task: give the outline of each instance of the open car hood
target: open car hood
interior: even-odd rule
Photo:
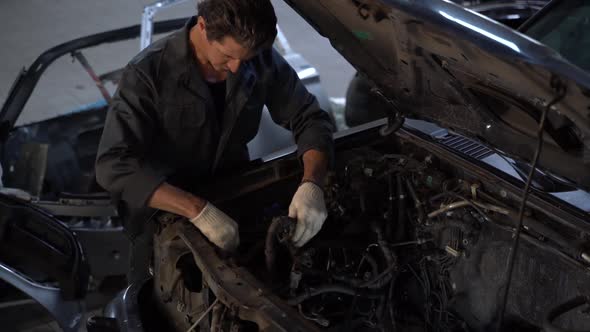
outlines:
[[[358,70],[369,78],[386,98],[408,117],[424,119],[474,138],[518,159],[531,161],[536,147],[538,122],[545,107],[557,99],[547,114],[543,149],[539,162],[539,167],[566,178],[585,189],[590,189],[590,153],[590,75],[567,61],[553,50],[511,29],[452,3],[440,0],[285,0],[321,34],[329,39],[334,47]],[[558,87],[566,87],[561,98]]]

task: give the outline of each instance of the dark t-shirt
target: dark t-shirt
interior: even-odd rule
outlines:
[[[210,90],[211,96],[212,96],[216,114],[218,122],[222,127],[223,119],[223,114],[225,106],[226,82],[227,81],[222,81],[214,83],[208,82],[207,84]]]

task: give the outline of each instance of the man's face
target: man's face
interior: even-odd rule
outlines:
[[[252,51],[243,47],[231,37],[226,37],[219,41],[209,41],[208,60],[213,68],[219,72],[228,72],[236,73],[238,70],[242,62],[248,60],[254,55]]]

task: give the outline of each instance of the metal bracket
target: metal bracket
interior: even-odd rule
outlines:
[[[140,42],[140,50],[144,49],[151,44],[152,40],[153,30],[153,18],[158,11],[165,8],[181,3],[188,1],[186,0],[165,0],[163,1],[158,1],[144,7],[142,15],[141,29]]]

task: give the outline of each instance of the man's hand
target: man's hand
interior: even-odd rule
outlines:
[[[149,203],[150,207],[174,213],[185,217],[191,221],[209,240],[219,247],[225,250],[230,251],[234,250],[239,244],[238,226],[236,222],[209,202],[199,197],[193,195],[169,184],[163,183],[156,190],[151,197]]]
[[[327,212],[324,200],[324,195],[322,189],[317,185],[312,182],[303,182],[299,187],[295,194],[289,207],[289,217],[297,219],[296,228],[292,240],[295,246],[300,247],[304,245],[313,237],[318,233],[327,217]]]
[[[235,250],[239,244],[238,224],[234,220],[217,208],[212,203],[207,202],[200,214],[190,220],[212,243],[224,250],[229,251]]]
[[[302,182],[295,194],[289,207],[289,217],[297,219],[296,227],[292,240],[295,246],[300,247],[304,245],[314,236],[318,233],[327,217],[327,212],[325,204],[323,191],[317,184],[322,184],[328,167],[328,158],[326,154],[317,150],[312,149],[305,152],[302,157],[304,166],[304,173]]]

